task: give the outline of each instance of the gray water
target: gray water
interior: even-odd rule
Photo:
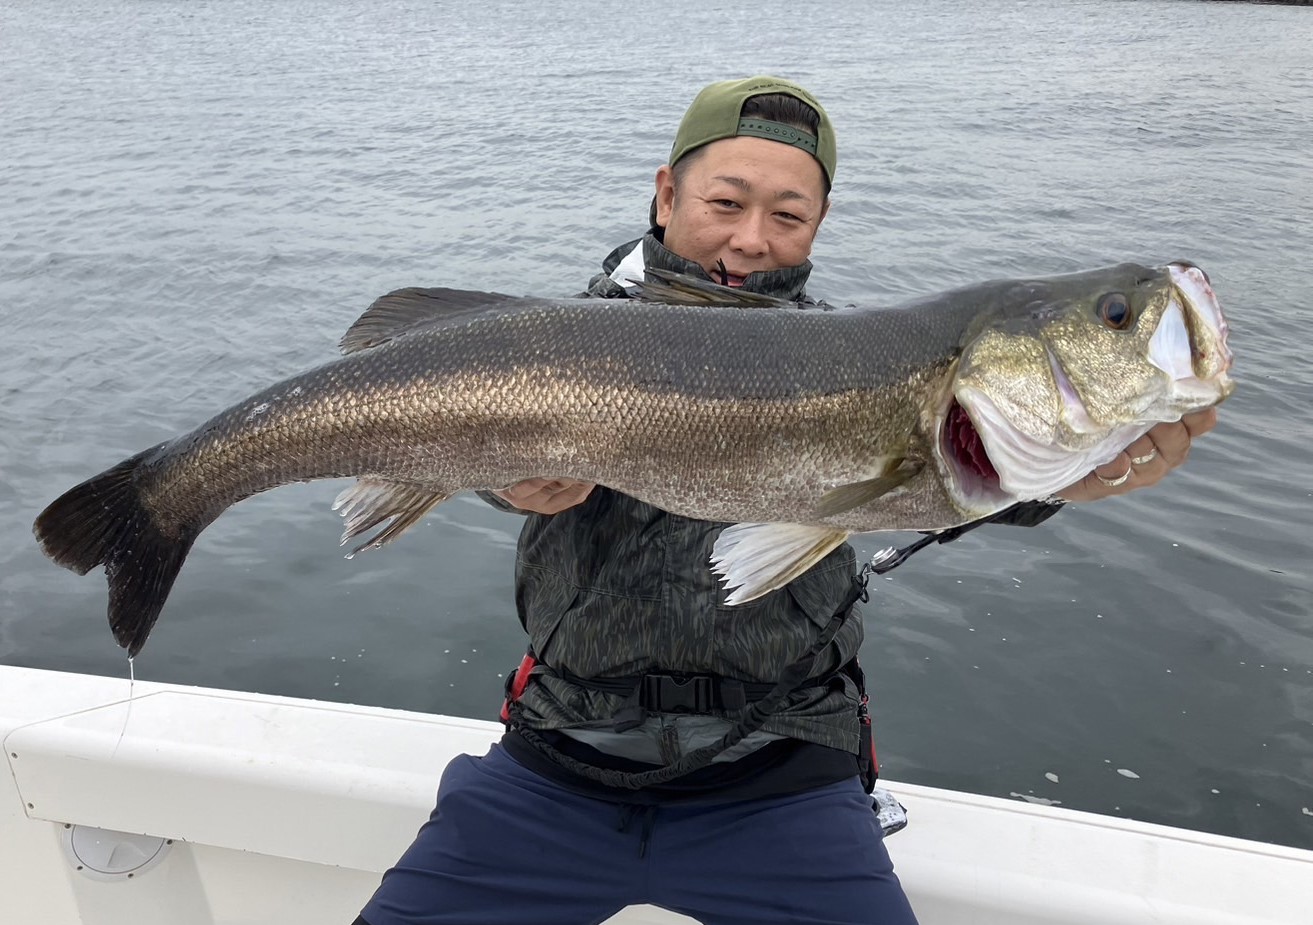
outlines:
[[[1313,9],[1193,2],[834,3],[800,9],[786,0],[675,0],[655,8],[607,3],[231,2],[14,2],[0,8],[0,662],[126,677],[127,666],[104,624],[104,579],[65,573],[42,558],[29,533],[34,515],[60,491],[144,447],[181,432],[266,383],[332,357],[338,336],[377,294],[411,284],[550,294],[577,292],[612,246],[643,231],[653,176],[691,95],[709,80],[771,71],[800,79],[828,105],[841,139],[834,207],[817,240],[812,293],[834,301],[890,301],[984,279],[1185,256],[1206,267],[1231,317],[1240,387],[1186,467],[1154,490],[1065,512],[1037,530],[989,528],[920,555],[875,588],[863,658],[873,684],[879,749],[888,777],[1313,848],[1313,482],[1308,282],[1313,202]],[[142,678],[493,718],[505,673],[523,651],[510,584],[518,520],[465,497],[450,502],[388,550],[344,561],[330,504],[341,484],[285,487],[237,506],[200,537],[136,672]],[[858,551],[872,553],[889,538],[864,536]]]

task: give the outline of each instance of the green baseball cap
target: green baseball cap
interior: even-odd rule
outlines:
[[[825,110],[810,93],[795,83],[771,76],[758,76],[709,84],[699,93],[685,114],[677,132],[668,163],[672,166],[692,150],[716,140],[739,136],[761,137],[797,147],[808,152],[819,162],[829,182],[833,182],[837,159],[836,143],[832,124]],[[756,118],[742,118],[741,113],[745,102],[750,98],[769,94],[783,94],[794,98],[813,108],[819,114],[819,133],[813,136],[790,125]]]

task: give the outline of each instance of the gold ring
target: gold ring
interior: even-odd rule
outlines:
[[[1130,458],[1133,465],[1143,465],[1153,461],[1158,456],[1158,452],[1156,448],[1152,448],[1147,455]]]
[[[1133,471],[1133,466],[1130,466],[1124,474],[1117,478],[1109,479],[1095,473],[1096,477],[1100,482],[1109,487],[1117,487],[1127,482]]]

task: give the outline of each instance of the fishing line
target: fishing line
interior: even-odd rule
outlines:
[[[129,721],[134,699],[135,681],[135,675],[134,658],[130,654],[128,658],[129,678],[129,695],[127,708],[122,726],[117,740],[111,755],[111,761],[115,758],[120,745],[124,737]]]

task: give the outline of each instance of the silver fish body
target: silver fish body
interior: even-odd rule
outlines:
[[[33,529],[54,560],[80,573],[104,563],[110,586],[110,621],[118,642],[134,654],[144,644],[194,537],[227,508],[252,494],[295,481],[351,476],[359,481],[339,497],[348,539],[377,530],[363,545],[382,546],[458,490],[498,487],[541,475],[601,483],[684,516],[739,524],[726,530],[713,561],[739,603],[790,581],[854,531],[949,528],[1057,490],[1116,453],[1152,424],[1218,402],[1231,390],[1225,321],[1202,271],[1183,263],[1160,269],[1127,265],[1063,277],[986,283],[891,308],[803,311],[679,277],[647,285],[648,300],[542,300],[448,290],[402,290],[378,300],[344,337],[345,357],[263,390],[176,439],[151,448],[64,494],[42,513]],[[676,304],[692,298],[725,304]]]

